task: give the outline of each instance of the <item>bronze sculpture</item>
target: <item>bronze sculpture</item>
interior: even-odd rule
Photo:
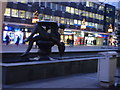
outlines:
[[[41,59],[49,59],[49,57],[48,57],[51,52],[52,45],[53,46],[56,44],[58,47],[60,56],[62,56],[64,54],[65,46],[63,42],[60,42],[60,35],[58,31],[58,27],[59,28],[57,23],[56,22],[52,22],[48,21],[47,22],[43,21],[40,22],[36,22],[38,23],[36,24],[34,29],[33,29],[31,34],[26,40],[25,38],[25,42],[29,41],[29,44],[27,50],[20,56],[23,57],[24,57],[28,55],[30,50],[31,50],[32,47],[34,42],[36,42],[36,44],[37,44],[39,48],[39,52],[38,53],[40,57],[44,57]],[[34,37],[33,36],[37,33],[38,33],[40,34]],[[50,32],[47,31],[50,30]]]

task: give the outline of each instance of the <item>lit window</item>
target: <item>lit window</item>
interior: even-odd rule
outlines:
[[[74,23],[73,19],[70,19],[70,25],[73,25]]]
[[[95,18],[95,13],[92,13],[92,18]]]
[[[71,10],[70,7],[66,7],[66,12],[69,12],[70,14]]]
[[[104,12],[104,6],[99,6],[99,10],[103,10]]]
[[[60,22],[60,17],[56,17],[56,20],[59,24]]]
[[[79,15],[82,15],[83,14],[83,10],[79,10]]]
[[[86,3],[87,8],[88,7],[90,6],[88,0]]]
[[[98,28],[98,24],[96,22],[95,24],[95,28]]]
[[[64,18],[61,18],[61,23],[64,24],[65,22]]]
[[[39,14],[39,20],[43,20],[44,19],[44,15],[43,14]]]
[[[66,19],[66,22],[69,26],[70,22],[70,19]]]
[[[45,15],[44,18],[46,20],[50,20],[50,16],[49,15]]]
[[[89,3],[90,7],[93,7],[94,6],[93,2],[91,2]]]
[[[25,11],[21,10],[19,10],[19,17],[21,18],[25,18]]]
[[[78,19],[78,24],[81,25],[81,21],[79,20]]]
[[[93,13],[89,13],[89,15],[92,19],[93,17]]]
[[[74,24],[78,24],[77,20],[74,20]]]
[[[86,11],[86,16],[89,17],[89,12]]]
[[[96,15],[96,19],[99,19],[99,15],[97,13]]]
[[[10,16],[10,8],[6,8],[5,11],[4,15],[6,16]]]
[[[26,19],[31,19],[32,15],[31,12],[26,12]]]
[[[82,11],[83,14],[81,15],[86,16],[86,12],[84,11]]]
[[[27,0],[17,0],[17,2],[26,3],[29,1]]]
[[[12,17],[18,17],[18,10],[14,9],[12,9]]]
[[[78,9],[75,9],[75,14],[77,14],[78,16],[79,12],[78,14]]]
[[[74,8],[71,7],[71,13],[74,14]]]
[[[102,14],[102,20],[104,20],[104,16]]]

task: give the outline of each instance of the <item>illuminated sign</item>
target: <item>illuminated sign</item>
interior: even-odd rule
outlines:
[[[32,23],[37,23],[39,21],[38,16],[38,12],[36,10],[34,13],[34,16],[32,20]]]
[[[81,29],[86,29],[86,24],[85,19],[83,19],[81,27]]]
[[[109,27],[108,32],[110,32],[108,33],[113,32],[112,24],[110,24]]]

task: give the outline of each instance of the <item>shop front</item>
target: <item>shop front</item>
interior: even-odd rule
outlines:
[[[21,38],[20,39],[19,43],[23,43],[23,40],[28,37],[31,33],[31,30],[29,28],[23,27],[19,27],[15,25],[5,25],[3,31],[3,43],[7,40],[5,39],[7,35],[9,36],[10,40],[10,44],[15,44],[17,40],[17,37]]]

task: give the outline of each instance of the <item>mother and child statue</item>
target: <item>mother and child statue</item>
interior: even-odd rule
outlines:
[[[41,21],[37,22],[33,30],[32,31],[31,35],[26,39],[23,41],[28,42],[29,42],[28,45],[27,50],[20,56],[22,57],[26,57],[28,56],[30,51],[32,48],[34,42],[36,42],[36,46],[37,45],[39,49],[38,51],[38,55],[40,58],[40,60],[46,59],[44,60],[50,60],[49,54],[50,56],[51,52],[51,48],[55,45],[59,46],[58,47],[60,57],[62,57],[63,53],[64,55],[65,48],[65,44],[62,42],[60,42],[61,38],[60,40],[60,32],[59,34],[58,29],[61,27],[59,27],[57,22],[49,21]],[[38,32],[38,35],[35,36],[35,34],[37,34]]]

